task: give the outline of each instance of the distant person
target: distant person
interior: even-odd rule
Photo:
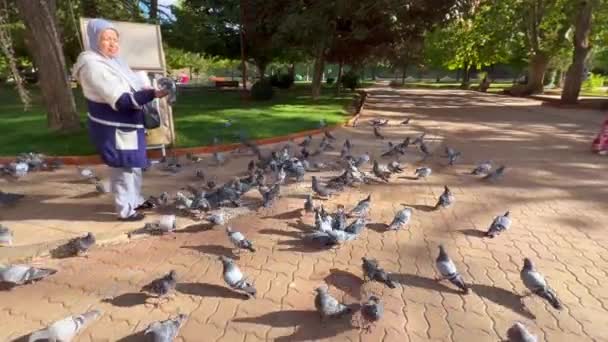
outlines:
[[[144,214],[138,211],[150,208],[150,203],[145,202],[141,194],[142,180],[142,169],[149,165],[146,153],[146,146],[143,105],[153,100],[169,95],[167,90],[158,90],[148,87],[145,78],[133,72],[127,64],[119,56],[119,31],[109,22],[101,18],[88,21],[87,32],[89,44],[88,49],[80,54],[73,70],[73,76],[81,85],[88,107],[88,123],[90,137],[104,163],[111,168],[110,181],[118,218],[124,221],[138,221],[144,219]]]
[[[600,155],[608,155],[608,118],[606,118],[601,127],[600,131],[596,137],[592,144],[592,151]]]

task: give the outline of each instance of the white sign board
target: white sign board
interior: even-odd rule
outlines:
[[[135,70],[142,70],[161,73],[165,73],[165,63],[160,26],[151,24],[137,23],[115,21],[111,21],[119,32],[120,48],[120,57],[124,59],[131,68]],[[80,18],[80,25],[84,46],[88,47],[89,45],[86,27],[88,22],[92,18]]]

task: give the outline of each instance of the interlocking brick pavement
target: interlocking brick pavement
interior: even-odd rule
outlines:
[[[45,281],[0,293],[0,340],[13,340],[71,313],[79,313],[94,307],[104,310],[103,316],[79,337],[79,341],[137,341],[149,323],[182,313],[190,315],[177,341],[294,341],[317,340],[364,341],[499,341],[513,321],[522,321],[544,341],[608,341],[608,248],[608,159],[588,153],[589,145],[602,119],[601,112],[543,107],[538,101],[461,91],[395,90],[372,88],[359,127],[347,127],[336,132],[339,142],[350,136],[358,153],[368,151],[378,156],[385,143],[374,139],[366,120],[373,117],[389,118],[396,124],[407,116],[413,119],[409,126],[394,125],[381,129],[388,139],[396,141],[425,130],[436,155],[423,163],[415,151],[400,159],[408,164],[407,174],[386,185],[366,185],[343,192],[324,204],[332,211],[339,202],[349,207],[372,192],[372,223],[359,238],[335,250],[313,251],[300,243],[299,235],[314,219],[300,212],[307,186],[289,185],[275,207],[235,217],[228,223],[245,234],[259,247],[256,253],[241,253],[236,262],[258,287],[258,297],[250,301],[224,287],[218,256],[233,253],[222,228],[202,229],[189,219],[179,218],[179,227],[192,227],[169,236],[116,241],[94,248],[87,258],[53,259],[38,257],[32,263],[61,270]],[[3,190],[24,192],[30,196],[15,208],[1,208],[0,220],[16,230],[17,248],[40,245],[90,231],[114,237],[134,226],[115,222],[108,196],[97,197],[89,185],[76,182],[73,168],[51,174],[27,176],[23,181],[1,183]],[[313,308],[313,288],[327,283],[333,295],[352,305],[376,293],[385,301],[385,316],[370,333],[358,331],[347,318],[322,324]],[[555,311],[538,298],[528,297],[522,306],[519,296],[524,290],[518,273],[524,256],[531,258],[564,303],[564,311]],[[449,284],[435,282],[434,261],[438,244],[442,242],[473,291],[464,297]],[[175,299],[158,307],[138,292],[142,285],[174,268],[179,275]],[[360,264],[362,256],[375,257],[399,282],[397,289],[387,289],[376,283],[363,283]],[[146,174],[145,189],[151,193],[174,189],[195,180],[191,175],[196,166],[187,166],[181,175],[168,176],[157,170]],[[488,184],[468,174],[476,162],[487,158],[508,167],[504,180]],[[408,231],[384,232],[380,223],[389,222],[402,203],[415,209]],[[510,209],[513,219],[512,229],[492,240],[481,237],[493,217]],[[429,212],[446,183],[453,189],[457,200],[453,208]],[[463,159],[452,168],[444,166],[443,142],[463,152]],[[425,180],[408,180],[415,165],[431,165],[435,173]],[[250,157],[233,157],[229,169],[242,169]],[[222,181],[230,178],[229,171],[208,169]],[[17,257],[1,248],[0,261]],[[249,201],[257,204],[260,195],[251,193]]]

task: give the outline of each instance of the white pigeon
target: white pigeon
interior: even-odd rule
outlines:
[[[38,268],[27,265],[17,264],[13,265],[4,266],[0,265],[0,283],[7,283],[13,285],[21,285],[29,283],[43,279],[57,272],[55,269]]]
[[[31,334],[28,341],[31,342],[42,340],[70,342],[91,323],[99,318],[102,313],[98,310],[91,310],[80,315],[67,317],[50,325],[46,328],[35,332]]]

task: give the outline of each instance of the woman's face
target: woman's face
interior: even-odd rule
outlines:
[[[105,29],[101,34],[99,40],[99,47],[100,51],[104,56],[109,57],[116,57],[119,52],[119,44],[118,35],[116,31],[112,29]]]

